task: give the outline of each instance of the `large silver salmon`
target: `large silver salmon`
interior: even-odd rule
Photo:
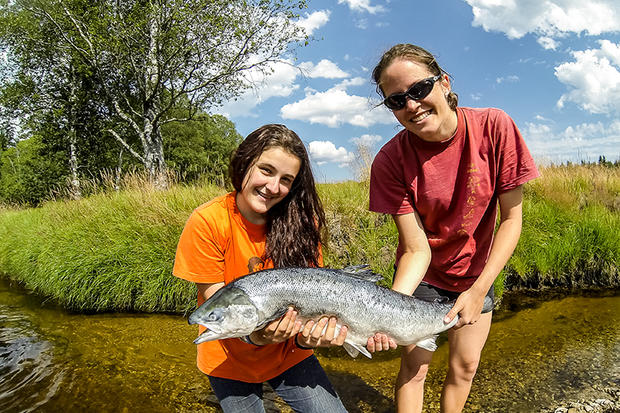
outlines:
[[[322,314],[337,316],[340,325],[349,326],[343,347],[352,357],[356,357],[360,352],[370,358],[370,354],[365,347],[368,338],[378,332],[385,333],[399,345],[415,344],[430,351],[436,350],[435,341],[437,334],[452,327],[457,321],[458,316],[447,325],[442,320],[452,307],[452,303],[427,302],[374,284],[382,277],[373,273],[364,266],[353,266],[341,270],[322,268],[284,268],[259,271],[240,278],[220,289],[189,316],[189,324],[201,324],[208,329],[193,342],[198,343],[219,339],[245,336],[285,314],[289,306],[295,307],[301,320],[318,320]]]

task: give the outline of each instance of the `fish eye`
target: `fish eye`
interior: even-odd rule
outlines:
[[[220,311],[215,310],[211,312],[210,312],[207,317],[207,321],[216,321],[220,319]]]

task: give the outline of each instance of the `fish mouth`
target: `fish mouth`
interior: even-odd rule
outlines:
[[[207,328],[204,332],[203,332],[193,341],[195,344],[199,344],[203,342],[210,341],[220,338],[218,337],[220,336],[218,332]]]

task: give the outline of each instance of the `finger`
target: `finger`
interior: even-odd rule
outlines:
[[[460,308],[457,308],[455,305],[446,315],[443,320],[445,324],[449,324],[458,314],[460,310]]]
[[[374,337],[370,337],[367,341],[367,347],[368,351],[372,353],[376,351],[375,346],[375,342]]]
[[[382,338],[381,342],[382,346],[382,350],[389,350],[389,341],[387,336],[386,335],[382,335]]]
[[[389,345],[390,349],[395,349],[397,348],[397,344],[394,340],[390,338],[389,341]]]
[[[295,311],[290,308],[289,309],[281,319],[277,326],[276,331],[273,333],[280,334],[285,333],[289,327],[290,323],[291,325],[291,320],[295,318],[294,317]]]
[[[334,339],[336,326],[337,322],[337,318],[333,317],[330,317],[328,321],[328,325],[327,329],[325,333],[321,338],[321,341],[328,342],[328,343],[332,341]]]
[[[386,337],[382,334],[376,334],[374,337],[375,343],[375,347],[376,351],[383,351],[384,349],[383,341],[383,337]]]
[[[298,320],[295,320],[293,328],[290,334],[291,337],[298,334],[301,330],[303,325],[302,321]]]
[[[324,318],[321,318],[312,332],[311,337],[315,342],[319,340],[323,333],[323,331],[329,320],[327,317],[322,317]]]
[[[332,343],[332,344],[340,346],[344,344],[348,330],[348,326],[343,325],[342,327],[341,325],[338,335]]]
[[[289,319],[285,329],[284,332],[288,338],[291,334],[295,327],[296,323],[296,318],[297,312],[293,311]]]
[[[302,335],[304,338],[304,340],[307,340],[309,338],[312,331],[312,329],[315,323],[313,320],[309,320],[305,325],[302,331]]]

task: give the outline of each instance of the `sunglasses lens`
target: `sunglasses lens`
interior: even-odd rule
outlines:
[[[411,98],[415,100],[419,100],[425,98],[431,91],[433,87],[434,83],[432,80],[427,79],[422,81],[415,84],[407,93]]]
[[[384,100],[384,103],[387,108],[393,110],[398,110],[403,108],[406,104],[406,95],[404,94],[396,94],[398,95],[394,95],[390,96]]]
[[[425,98],[432,91],[435,81],[441,77],[439,76],[435,76],[437,77],[425,79],[416,83],[406,92],[392,95],[386,98],[383,103],[387,107],[391,110],[401,110],[406,104],[407,97],[415,101]]]

